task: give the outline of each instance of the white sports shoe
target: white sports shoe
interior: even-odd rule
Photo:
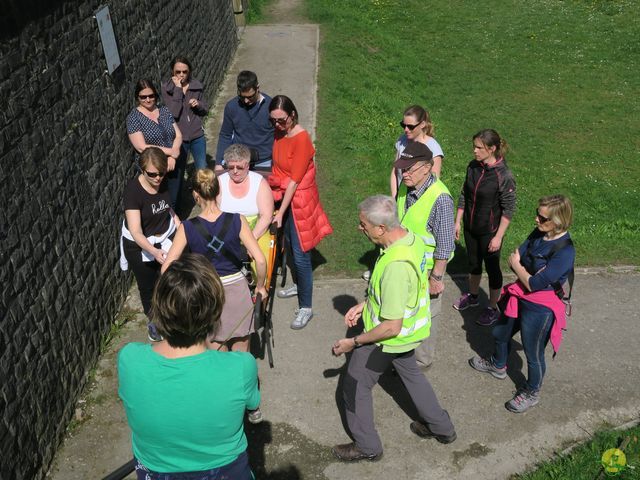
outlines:
[[[301,308],[295,310],[296,317],[291,324],[290,327],[295,330],[299,330],[304,328],[306,326],[313,316],[312,308]]]

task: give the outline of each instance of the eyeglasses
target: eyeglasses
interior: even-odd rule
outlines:
[[[160,177],[161,178],[165,176],[166,172],[149,172],[145,170],[142,171],[149,177],[152,178]]]
[[[228,169],[230,171],[237,171],[241,172],[247,169],[247,167],[239,166],[235,166],[237,165],[231,166],[229,164]]]
[[[154,99],[155,99],[156,95],[155,94],[152,94],[148,95],[140,95],[138,96],[139,100]]]
[[[410,167],[400,169],[402,173],[406,173],[411,174],[413,173],[423,166],[427,164],[426,162],[416,162],[415,164]]]
[[[277,125],[284,126],[289,118],[289,115],[285,116],[287,117],[281,118],[276,118],[270,117],[269,120],[275,127],[276,123]]]
[[[174,70],[174,74],[188,74],[189,72],[189,70]]]
[[[543,224],[551,220],[550,218],[545,217],[541,215],[537,209],[536,210],[536,217],[541,224]]]
[[[408,124],[404,123],[406,122],[400,121],[402,122],[399,122],[400,125],[403,129],[407,128],[411,131],[412,131],[421,124],[419,123],[414,125]]]
[[[257,89],[252,94],[248,95],[243,95],[241,91],[238,91],[238,97],[241,102],[245,103],[250,102],[248,103],[252,103],[257,99],[258,93],[259,93]]]

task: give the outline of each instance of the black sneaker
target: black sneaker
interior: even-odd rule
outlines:
[[[422,423],[418,421],[415,421],[410,424],[411,431],[422,438],[434,438],[440,443],[445,444],[449,444],[455,441],[457,438],[455,431],[450,435],[439,435],[432,432],[427,426]]]

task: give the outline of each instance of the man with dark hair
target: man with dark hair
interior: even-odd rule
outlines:
[[[274,138],[274,129],[269,120],[269,112],[268,107],[272,97],[260,92],[260,87],[256,73],[249,71],[241,71],[237,78],[237,88],[238,96],[227,103],[224,109],[224,114],[218,140],[215,162],[215,169],[217,173],[224,171],[224,152],[230,145],[239,143],[248,146],[251,151],[250,168],[270,168],[272,161],[272,149]]]
[[[333,354],[338,355],[352,352],[343,381],[343,395],[347,423],[354,442],[332,447],[333,454],[342,461],[377,460],[382,456],[383,447],[374,425],[372,390],[381,375],[393,364],[410,396],[420,417],[410,425],[411,431],[420,437],[433,438],[444,445],[455,441],[456,434],[448,413],[441,407],[431,386],[416,364],[414,350],[429,337],[430,324],[427,265],[432,255],[424,239],[405,229],[399,222],[396,204],[390,196],[377,195],[364,200],[359,206],[359,228],[369,240],[382,249],[371,275],[366,300],[350,309],[345,316],[346,327],[355,327],[362,318],[364,332],[354,337],[337,340],[333,346]]]

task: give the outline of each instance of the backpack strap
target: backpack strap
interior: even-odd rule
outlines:
[[[242,261],[231,251],[226,247],[224,239],[228,232],[235,215],[225,212],[223,215],[223,221],[221,229],[216,236],[212,236],[203,224],[198,216],[189,220],[198,232],[207,243],[207,250],[205,256],[212,262],[216,255],[222,255],[240,270],[242,267]]]

